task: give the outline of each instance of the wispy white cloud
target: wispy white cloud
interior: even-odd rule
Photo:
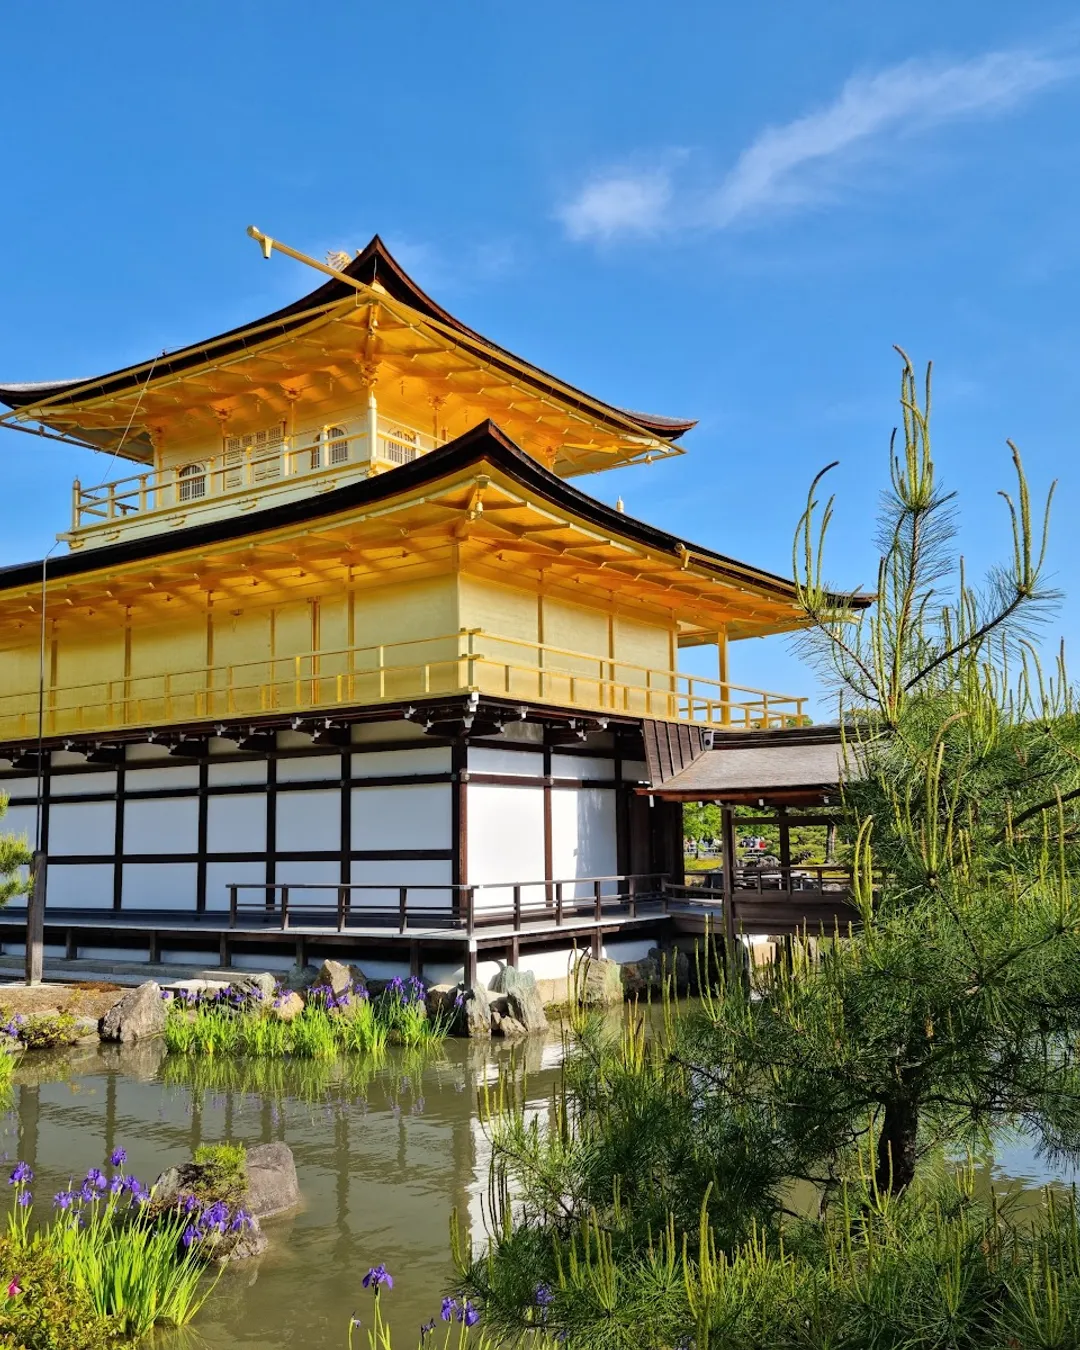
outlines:
[[[642,170],[622,169],[606,171],[585,184],[577,196],[562,206],[557,213],[571,239],[580,241],[590,239],[609,239],[617,235],[635,234],[648,235],[666,225],[673,192],[670,170],[654,168]]]
[[[782,125],[766,128],[750,143],[718,184],[675,182],[670,168],[605,172],[593,178],[557,213],[572,240],[608,240],[618,235],[655,233],[681,226],[721,229],[830,199],[855,165],[908,139],[959,119],[993,115],[1009,110],[1035,94],[1077,73],[1078,62],[1029,51],[1012,50],[988,53],[965,61],[913,59],[877,72],[851,77],[831,103]]]

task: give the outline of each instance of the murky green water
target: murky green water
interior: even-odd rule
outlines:
[[[198,1334],[162,1337],[161,1346],[249,1347],[256,1349],[344,1347],[348,1320],[355,1309],[366,1321],[371,1299],[359,1282],[369,1266],[384,1261],[396,1280],[383,1308],[409,1345],[421,1323],[434,1315],[452,1274],[448,1225],[456,1208],[466,1229],[479,1234],[486,1195],[487,1153],[476,1110],[478,1085],[494,1080],[510,1052],[455,1040],[432,1060],[395,1052],[377,1069],[360,1060],[335,1064],[165,1059],[161,1046],[76,1051],[23,1063],[0,1144],[5,1160],[24,1159],[35,1169],[34,1193],[45,1206],[73,1173],[80,1178],[119,1144],[128,1150],[128,1170],[150,1182],[168,1165],[186,1160],[200,1143],[231,1139],[253,1144],[282,1139],[294,1151],[303,1203],[299,1211],[264,1223],[271,1247],[262,1259],[228,1269],[193,1326]],[[555,1039],[518,1050],[529,1070],[530,1092],[540,1102],[548,1097],[562,1051]]]
[[[24,1159],[36,1169],[35,1192],[46,1206],[73,1174],[80,1177],[119,1144],[129,1151],[128,1169],[149,1181],[167,1166],[186,1160],[200,1143],[231,1139],[253,1144],[281,1139],[294,1150],[303,1200],[301,1210],[265,1223],[270,1249],[262,1259],[227,1270],[190,1333],[160,1337],[158,1350],[303,1347],[307,1350],[344,1347],[348,1318],[356,1309],[366,1321],[371,1300],[359,1283],[369,1265],[385,1262],[396,1281],[383,1306],[408,1345],[422,1322],[437,1312],[440,1298],[452,1276],[448,1232],[452,1210],[475,1237],[482,1233],[488,1156],[476,1109],[478,1086],[495,1080],[510,1051],[474,1043],[450,1041],[436,1058],[424,1060],[396,1051],[378,1069],[359,1060],[329,1065],[169,1059],[160,1045],[80,1050],[23,1061],[0,1143],[5,1160]],[[984,1171],[987,1179],[1036,1191],[1047,1180],[1072,1179],[1044,1167],[1031,1147],[1021,1140],[1004,1142]],[[539,1105],[548,1100],[562,1052],[555,1038],[517,1050],[529,1073],[529,1095]]]

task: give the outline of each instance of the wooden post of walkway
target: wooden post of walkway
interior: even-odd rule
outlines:
[[[33,856],[31,867],[31,885],[27,900],[25,959],[25,978],[28,985],[41,984],[43,977],[43,953],[46,868],[46,854],[42,851],[36,851]]]
[[[736,854],[733,808],[724,804],[721,808],[722,828],[721,832],[722,846],[723,881],[723,912],[725,943],[725,958],[729,963],[734,961],[736,937],[734,907],[735,858]]]

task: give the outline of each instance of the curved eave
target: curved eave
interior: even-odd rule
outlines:
[[[667,557],[695,574],[714,577],[736,587],[761,594],[790,609],[795,620],[796,596],[793,582],[701,547],[604,505],[550,472],[520,448],[493,423],[485,422],[453,441],[397,469],[327,492],[291,501],[246,515],[214,520],[157,535],[149,535],[55,558],[48,565],[49,576],[56,579],[101,572],[240,540],[252,540],[267,533],[333,517],[352,510],[363,511],[402,495],[426,490],[460,472],[483,464],[495,469],[539,498],[593,527]],[[0,568],[0,593],[41,586],[42,561]],[[861,607],[870,601],[861,597],[838,597]]]
[[[0,385],[0,402],[13,409],[24,410],[48,425],[49,410],[68,413],[83,402],[117,395],[146,383],[149,372],[162,379],[221,360],[245,349],[254,350],[301,327],[320,311],[332,309],[344,301],[355,301],[356,291],[334,277],[315,290],[267,316],[160,358],[82,381]],[[596,420],[623,431],[635,430],[671,444],[696,425],[696,420],[676,419],[620,409],[578,390],[478,334],[432,300],[403,270],[377,234],[343,271],[366,285],[381,285],[391,297],[452,332],[462,347],[481,359],[494,362],[511,378],[523,381]]]

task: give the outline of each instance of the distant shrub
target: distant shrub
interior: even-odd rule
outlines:
[[[0,1028],[0,1032],[25,1049],[49,1049],[71,1045],[79,1038],[75,1016],[66,1012],[7,1016]]]

